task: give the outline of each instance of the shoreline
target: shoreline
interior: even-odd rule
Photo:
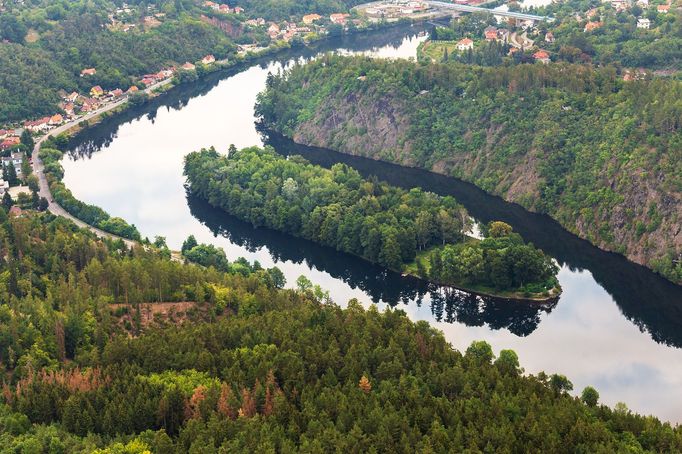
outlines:
[[[97,110],[63,124],[36,138],[34,147],[30,154],[33,162],[33,172],[39,180],[39,196],[45,198],[48,202],[47,212],[69,219],[81,228],[86,228],[100,237],[123,241],[130,248],[141,243],[133,239],[122,237],[89,224],[72,214],[54,200],[39,154],[42,144],[51,137],[55,138],[61,136],[72,138],[84,130],[97,125],[103,121],[134,107],[129,103],[130,97],[126,97],[104,106]],[[200,75],[197,81],[203,80],[209,76],[223,71],[234,70],[258,61],[295,48],[287,42],[285,46],[275,44],[256,53],[250,52],[230,62],[219,61],[207,71]],[[148,87],[140,92],[149,96],[142,106],[176,88],[187,84],[181,83],[175,83],[175,78],[171,77]],[[422,21],[405,20],[358,29],[350,33],[345,33],[344,36],[356,35],[381,30],[413,25]],[[338,37],[326,35],[304,44],[304,47]]]
[[[627,256],[615,250],[605,248],[597,244],[569,229],[558,220],[548,214],[534,211],[524,206],[517,202],[507,200],[501,195],[486,191],[472,182],[427,168],[404,164],[385,160],[377,157],[350,153],[326,147],[319,145],[315,145],[299,142],[275,129],[267,125],[263,124],[263,128],[289,140],[295,144],[307,147],[325,148],[343,155],[363,158],[382,163],[394,165],[405,168],[424,171],[432,174],[450,178],[454,178],[465,183],[471,184],[480,190],[491,196],[498,197],[506,203],[518,206],[529,213],[537,215],[543,215],[555,222],[566,232],[574,236],[596,248],[602,252],[616,255],[635,265],[641,266],[657,276],[678,287],[682,287],[682,283],[676,282],[643,263],[632,260]]]
[[[378,263],[370,261],[359,255],[349,252],[336,249],[330,246],[319,243],[307,238],[301,237],[266,226],[254,226],[255,229],[265,229],[302,240],[308,241],[320,247],[328,248],[338,253],[346,254],[364,261],[370,264],[392,272],[397,274],[404,278],[407,277],[419,280],[426,283],[450,288],[483,297],[520,303],[540,305],[540,306],[553,305],[557,302],[563,290],[560,285],[554,287],[547,292],[551,293],[547,296],[535,293],[525,297],[522,292],[511,291],[499,294],[493,293],[488,290],[482,290],[464,286],[465,285],[454,283],[448,283],[427,279],[414,273],[409,272],[403,269],[398,270],[384,266]],[[192,190],[189,184],[186,187],[194,196],[199,198],[215,209],[242,221],[251,224],[250,221],[243,219],[219,206],[214,205],[206,198]]]

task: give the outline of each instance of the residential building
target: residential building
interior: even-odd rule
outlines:
[[[207,65],[214,63],[216,60],[214,56],[215,55],[205,55],[201,61],[202,64]]]
[[[330,15],[330,21],[335,24],[341,25],[345,25],[346,22],[348,17],[350,17],[350,15],[349,14],[341,13],[334,13]]]
[[[304,24],[309,25],[313,24],[314,22],[319,20],[322,19],[322,16],[318,14],[308,14],[303,16],[302,20]]]
[[[90,93],[91,96],[96,98],[100,97],[104,95],[104,91],[101,86],[98,85],[91,88]]]
[[[195,70],[196,68],[197,67],[193,64],[189,62],[186,62],[180,67],[184,70],[190,71],[191,70]]]
[[[670,5],[668,4],[664,4],[662,5],[658,5],[657,8],[657,12],[660,13],[668,13],[670,10]]]
[[[0,196],[4,196],[5,192],[7,192],[9,189],[9,183],[6,181],[0,178]]]
[[[498,32],[496,27],[487,27],[484,31],[484,36],[487,41],[497,40],[498,36]]]
[[[544,40],[548,43],[553,43],[555,42],[555,38],[552,32],[548,31],[545,35]]]
[[[96,69],[94,68],[86,68],[81,71],[80,76],[82,77],[95,75],[96,73]]]
[[[55,126],[60,125],[64,122],[63,116],[60,114],[55,114],[54,116],[50,117],[49,123],[47,123],[51,126]]]
[[[544,64],[550,63],[550,57],[548,52],[544,50],[540,49],[542,50],[539,50],[533,54],[533,58],[537,61],[538,61]]]
[[[637,23],[637,28],[645,29],[649,29],[650,27],[650,20],[647,18],[638,18]]]
[[[458,42],[456,46],[459,51],[463,51],[471,49],[473,49],[473,40],[472,40],[468,38],[464,38]]]

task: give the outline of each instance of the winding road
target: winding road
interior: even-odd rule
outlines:
[[[115,109],[128,102],[128,97],[114,103],[108,104],[101,108],[77,119],[66,123],[50,131],[37,140],[32,153],[33,171],[39,182],[39,196],[45,198],[48,202],[48,211],[55,215],[64,217],[72,221],[78,226],[89,230],[102,238],[108,238],[114,240],[122,240],[130,249],[138,243],[138,242],[109,233],[88,224],[69,213],[53,199],[46,176],[44,172],[44,165],[39,156],[40,146],[50,137],[55,137],[70,130],[78,125],[81,121],[88,121],[97,116]],[[149,93],[158,88],[171,83],[172,79],[166,79],[144,90],[143,93]]]

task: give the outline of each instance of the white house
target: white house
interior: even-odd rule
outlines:
[[[463,51],[471,49],[473,49],[473,41],[468,38],[464,38],[458,42],[456,46],[459,51]]]
[[[647,18],[638,18],[637,23],[637,28],[645,29],[649,29],[650,27],[650,20]]]

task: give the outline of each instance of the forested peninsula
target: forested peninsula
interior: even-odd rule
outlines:
[[[467,236],[471,220],[465,209],[451,197],[441,197],[417,188],[407,191],[376,180],[364,180],[357,171],[340,163],[329,169],[310,164],[301,157],[284,158],[271,149],[253,147],[241,150],[232,149],[227,157],[212,149],[191,153],[185,159],[185,173],[191,191],[217,207],[253,224],[278,230],[353,254],[396,271],[412,274],[423,279],[498,296],[522,298],[549,299],[558,296],[557,266],[539,250],[523,241],[506,223],[494,222],[486,229],[487,237],[481,241]]]
[[[613,409],[599,403],[599,393],[587,386],[578,399],[568,394],[573,384],[562,374],[525,375],[513,350],[502,350],[496,357],[486,342],[475,342],[464,352],[455,351],[426,321],[411,322],[401,310],[365,308],[353,299],[344,309],[320,296],[305,277],[299,278],[297,289],[286,289],[273,271],[222,260],[209,268],[170,260],[160,238],[153,247],[129,249],[120,241],[101,240],[61,218],[29,211],[8,213],[0,206],[0,347],[3,381],[0,399],[0,452],[32,452],[117,454],[224,452],[325,452],[339,449],[351,452],[497,452],[679,452],[682,448],[682,431],[652,417],[636,415],[620,403]],[[184,254],[199,258],[207,252],[190,237],[183,247]]]
[[[623,81],[612,67],[597,68],[562,63],[486,68],[457,64],[419,64],[415,62],[329,55],[269,78],[266,91],[260,95],[256,111],[266,125],[302,143],[434,171],[469,181],[488,191],[535,211],[549,214],[566,228],[603,249],[615,251],[658,272],[681,285],[682,281],[682,81],[660,79]]]

